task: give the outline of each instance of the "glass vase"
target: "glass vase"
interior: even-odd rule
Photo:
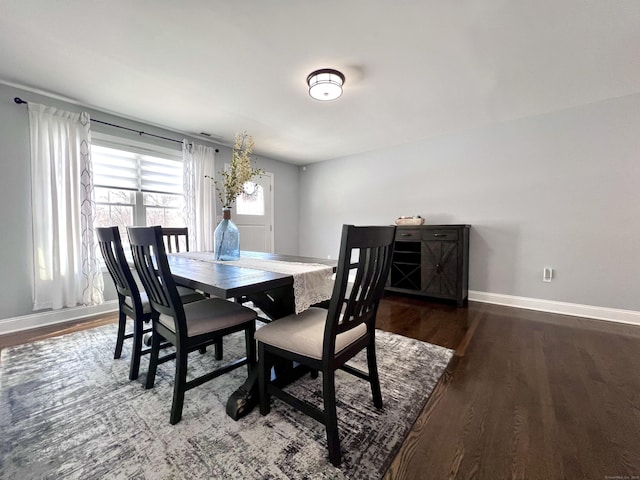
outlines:
[[[214,232],[214,258],[217,260],[237,260],[240,256],[240,244],[239,231],[236,225],[232,222],[230,209],[226,208],[223,211],[223,220],[219,223]]]

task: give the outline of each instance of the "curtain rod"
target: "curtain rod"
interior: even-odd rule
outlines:
[[[105,125],[137,133],[141,136],[145,135],[169,141],[182,144],[183,141],[178,140],[137,130],[130,128],[99,120],[93,119],[89,119],[93,122],[99,123]],[[14,102],[19,105],[23,104],[27,105],[29,103],[18,97],[14,97]],[[219,149],[215,148],[215,152],[218,153]]]

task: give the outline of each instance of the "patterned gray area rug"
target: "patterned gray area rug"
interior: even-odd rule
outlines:
[[[169,423],[173,378],[173,361],[159,366],[154,390],[145,390],[142,386],[147,359],[142,360],[140,380],[128,382],[128,342],[121,360],[112,359],[116,335],[115,325],[109,325],[2,350],[0,363],[0,478],[30,479],[39,478],[260,479],[378,479],[390,464],[453,354],[452,350],[381,331],[377,331],[377,348],[384,407],[380,412],[373,406],[368,383],[344,372],[337,372],[338,415],[343,461],[338,469],[328,462],[324,426],[274,398],[270,415],[261,416],[257,408],[237,422],[225,415],[226,398],[246,379],[246,368],[239,369],[187,392],[182,422],[172,427]],[[307,375],[288,388],[290,392],[321,406],[321,379],[312,379]],[[225,360],[240,356],[243,349],[243,336],[235,335],[224,340]],[[190,354],[190,369],[201,372],[215,362],[212,350],[203,355]],[[350,363],[365,370],[366,358],[361,354]]]

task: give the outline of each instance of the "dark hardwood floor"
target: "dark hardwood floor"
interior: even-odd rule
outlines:
[[[467,308],[459,309],[388,296],[381,307],[379,327],[456,349],[457,354],[386,475],[385,479],[639,479],[640,473],[640,327],[471,302]]]
[[[380,306],[377,324],[379,328],[454,349],[456,354],[384,478],[388,479],[626,479],[640,479],[640,327],[471,302],[464,308],[398,295],[386,295]],[[113,314],[88,320],[0,336],[0,348],[116,321]]]

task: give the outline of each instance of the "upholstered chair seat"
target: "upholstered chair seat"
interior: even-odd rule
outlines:
[[[267,328],[258,329],[255,335],[256,340],[275,347],[318,360],[322,359],[325,329],[327,318],[327,309],[312,307],[296,315],[290,315],[274,322]],[[356,327],[343,333],[336,335],[335,353],[337,354],[367,333],[366,323],[362,323]]]
[[[247,321],[255,317],[255,312],[249,309],[239,309],[236,303],[226,300],[218,298],[211,298],[211,299],[190,303],[183,306],[186,319],[187,332],[186,333],[189,338],[195,337],[209,333],[213,331],[222,331]],[[172,332],[176,333],[176,328],[174,318],[165,314],[160,314],[158,321]]]

